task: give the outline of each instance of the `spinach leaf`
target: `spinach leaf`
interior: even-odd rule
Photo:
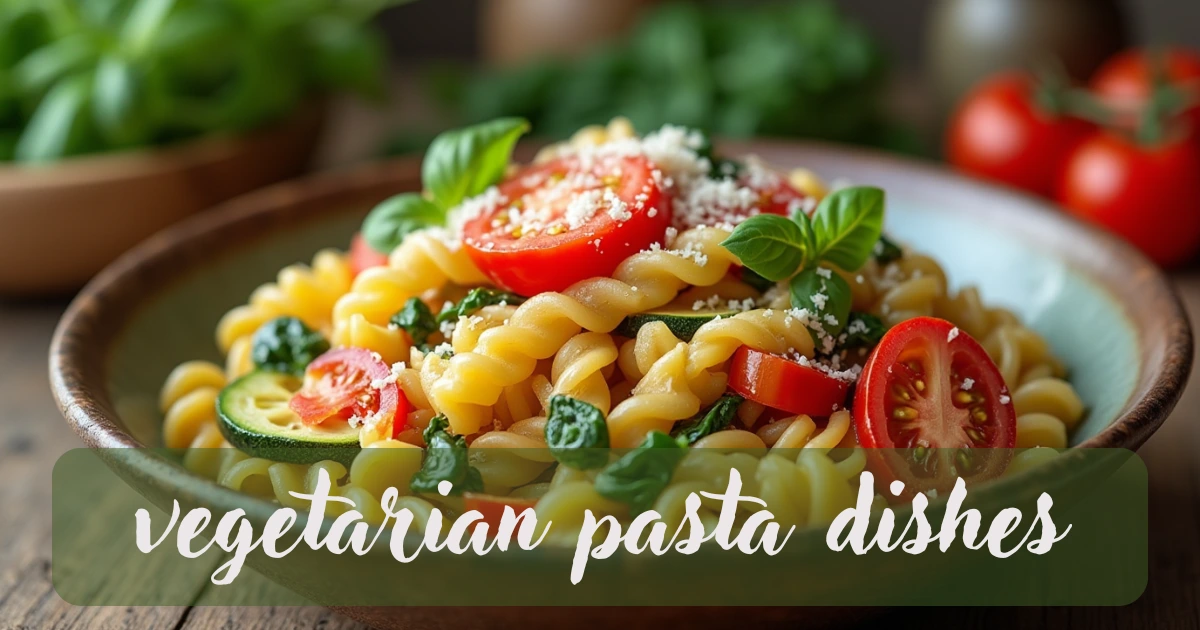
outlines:
[[[859,312],[851,312],[845,331],[847,336],[842,345],[847,348],[870,348],[875,346],[886,332],[887,328],[879,318],[869,313]]]
[[[884,212],[884,193],[882,189],[871,187],[849,187],[832,192],[821,201],[812,217],[812,225],[816,243],[815,257],[832,263],[847,271],[856,271],[867,261],[881,235]]]
[[[453,486],[450,495],[460,495],[465,491],[480,492],[484,489],[480,472],[469,464],[467,444],[463,436],[452,435],[447,432],[449,424],[444,416],[437,416],[431,420],[423,435],[427,445],[421,469],[411,478],[410,487],[414,492],[429,494],[437,494],[437,487],[441,481],[450,481]]]
[[[882,233],[873,249],[873,256],[878,264],[884,265],[900,259],[903,255],[903,251],[899,246],[884,235]]]
[[[852,304],[852,293],[848,283],[838,274],[825,267],[809,267],[792,278],[790,285],[791,302],[793,307],[807,309],[813,319],[820,321],[821,328],[831,336],[837,335],[847,324]]]
[[[419,297],[413,297],[408,299],[402,309],[392,316],[389,323],[403,329],[408,335],[414,344],[420,346],[424,345],[431,334],[438,330],[438,324],[428,306]]]
[[[309,363],[330,349],[330,344],[320,333],[313,330],[297,317],[279,317],[265,323],[257,329],[252,338],[251,355],[252,362],[259,368],[301,377]]]
[[[551,454],[563,465],[580,470],[594,469],[604,466],[608,460],[609,435],[604,414],[597,408],[583,401],[556,394],[550,399],[549,412],[545,428],[545,438]]]
[[[672,436],[689,445],[694,443],[701,438],[728,427],[734,418],[739,407],[744,399],[740,396],[733,394],[727,394],[714,403],[704,415],[693,419],[672,431]]]
[[[808,260],[813,247],[812,233],[805,233],[804,226],[779,215],[762,214],[751,217],[739,224],[721,244],[738,258],[742,264],[768,280],[779,281],[791,276],[797,268],[803,266]]]
[[[424,158],[422,169],[422,180],[434,203],[444,210],[457,205],[465,199],[479,194],[501,179],[508,164],[512,150],[518,138],[529,130],[530,124],[522,118],[498,118],[485,123],[444,132],[433,140]]]
[[[686,454],[686,447],[666,434],[658,431],[652,431],[639,446],[619,458],[598,474],[595,481],[595,489],[601,495],[612,500],[628,504],[634,514],[648,510],[669,483],[675,468]]]
[[[523,303],[525,298],[513,293],[484,287],[478,287],[473,289],[461,300],[457,304],[443,309],[437,316],[437,322],[439,323],[449,320],[454,321],[461,317],[467,316],[486,306],[501,304],[511,304],[515,305]]]
[[[445,222],[445,211],[416,193],[403,193],[392,197],[378,204],[367,216],[362,227],[362,235],[371,248],[382,253],[389,253],[402,242],[408,234],[426,227],[440,225]]]

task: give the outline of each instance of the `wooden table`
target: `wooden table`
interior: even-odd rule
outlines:
[[[0,466],[0,629],[54,627],[191,629],[241,627],[270,628],[318,627],[329,628],[362,628],[359,624],[321,608],[240,608],[204,606],[205,592],[201,590],[193,607],[147,608],[82,608],[69,605],[56,595],[50,581],[50,472],[59,454],[81,444],[56,410],[46,378],[46,350],[63,302],[24,304],[0,304]],[[1102,628],[1146,627],[1163,628],[1200,628],[1200,457],[1200,426],[1195,419],[1200,410],[1199,370],[1175,413],[1141,451],[1150,471],[1150,567],[1148,591],[1133,605],[1117,609],[1042,608],[902,610],[888,613],[888,622],[898,619],[935,627],[1005,628],[1009,627]],[[1200,310],[1200,270],[1175,277],[1194,321]]]

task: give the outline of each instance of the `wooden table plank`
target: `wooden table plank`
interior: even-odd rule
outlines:
[[[45,377],[46,348],[63,303],[27,304],[0,304],[0,460],[0,588],[0,629],[58,627],[205,629],[247,627],[275,628],[320,627],[339,630],[364,627],[319,607],[251,607],[205,606],[207,592],[201,594],[195,607],[80,608],[66,603],[54,593],[50,580],[50,472],[59,454],[81,444],[55,409]],[[1095,609],[1073,608],[1038,609],[1024,608],[942,609],[889,611],[886,618],[892,622],[970,628],[1027,627],[1082,628],[1121,628],[1135,626],[1200,629],[1200,460],[1195,454],[1200,447],[1200,374],[1198,370],[1174,414],[1141,451],[1150,473],[1150,508],[1151,526],[1149,587],[1143,597],[1128,607]],[[1175,276],[1194,321],[1200,312],[1200,271]]]

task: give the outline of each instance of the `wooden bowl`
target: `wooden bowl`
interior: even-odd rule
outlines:
[[[244,136],[211,136],[173,146],[75,158],[47,166],[0,166],[0,266],[0,295],[56,294],[76,289],[107,264],[146,237],[187,216],[253,190],[300,174],[307,167],[322,126],[324,108],[314,103],[303,108],[285,122]]]
[[[760,142],[730,148],[753,152],[782,167],[805,165],[826,177],[843,177],[884,187],[889,195],[889,231],[944,261],[952,282],[978,283],[985,300],[1008,305],[1045,336],[1068,365],[1090,413],[1073,436],[1074,446],[1137,448],[1160,426],[1182,393],[1192,362],[1192,333],[1180,301],[1161,272],[1134,249],[1100,231],[1074,222],[1037,199],[959,177],[939,168],[874,153],[822,145]],[[418,188],[419,164],[408,161],[322,175],[280,185],[233,201],[217,211],[198,215],[152,237],[100,273],[72,303],[58,326],[49,355],[53,392],[65,417],[86,444],[94,448],[160,446],[161,418],[154,410],[159,386],[171,368],[185,359],[218,359],[212,338],[213,327],[224,310],[243,302],[254,286],[273,277],[282,265],[309,259],[318,247],[344,245],[370,206],[395,192]],[[725,620],[772,624],[845,620],[854,611],[771,608],[714,611],[698,608],[663,608],[649,612],[618,608],[569,613],[560,609],[339,607],[339,611],[382,628],[443,627],[550,626],[581,618],[633,626]],[[219,512],[245,506],[253,520],[271,512],[270,505],[191,475],[148,450],[133,450],[109,463],[146,497],[181,497]]]

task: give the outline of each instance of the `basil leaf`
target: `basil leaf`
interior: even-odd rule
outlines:
[[[37,163],[50,161],[81,152],[85,147],[90,130],[86,114],[90,90],[90,76],[76,75],[55,85],[40,103],[21,135],[15,150],[15,157],[18,162]]]
[[[433,201],[441,209],[449,209],[469,197],[479,194],[501,179],[508,165],[512,150],[518,138],[530,129],[529,123],[521,118],[500,118],[484,123],[442,133],[433,140],[423,161],[422,178],[425,189],[432,195]]]
[[[486,306],[500,304],[521,304],[526,299],[514,293],[482,287],[473,289],[461,300],[456,304],[442,310],[437,317],[438,324],[448,320],[456,320],[460,317],[465,317]]]
[[[299,377],[303,376],[306,368],[313,360],[330,349],[330,344],[320,333],[313,330],[297,317],[279,317],[265,323],[257,329],[252,338],[251,359],[255,366],[272,371],[288,374]]]
[[[420,346],[425,344],[429,336],[438,329],[438,323],[427,305],[419,297],[413,297],[408,299],[402,309],[392,316],[389,323],[403,329],[408,335],[414,344]]]
[[[830,262],[847,271],[856,271],[867,261],[881,235],[884,213],[884,193],[882,189],[871,187],[851,187],[834,191],[823,199],[818,206],[812,220],[817,247],[813,257]]]
[[[452,435],[447,432],[449,424],[444,416],[435,416],[423,433],[427,446],[421,469],[411,477],[410,488],[415,492],[430,494],[437,494],[437,486],[442,481],[449,481],[454,485],[450,495],[459,495],[466,491],[482,492],[483,488],[482,478],[478,470],[469,465],[468,450],[464,437]]]
[[[871,314],[862,312],[852,312],[849,316],[848,323],[845,329],[847,335],[842,345],[847,348],[870,348],[875,346],[886,332],[887,328],[879,318]]]
[[[684,443],[691,445],[701,438],[728,427],[735,416],[737,410],[744,399],[740,396],[733,394],[727,394],[714,403],[702,417],[698,417],[672,431],[672,436],[680,439]]]
[[[832,336],[837,335],[847,324],[852,303],[852,293],[849,285],[840,275],[825,267],[812,267],[802,271],[792,278],[790,285],[791,301],[793,307],[806,309],[815,320],[819,321],[822,330]]]
[[[404,193],[392,197],[380,203],[367,215],[362,227],[362,234],[367,243],[378,252],[389,253],[402,242],[407,235],[415,231],[431,226],[442,225],[445,221],[445,211],[416,193]]]
[[[93,98],[93,114],[100,130],[111,144],[122,146],[131,146],[145,139],[147,128],[144,123],[150,116],[139,100],[144,91],[144,79],[138,68],[126,60],[110,55],[101,60],[96,69],[92,88]]]
[[[882,234],[873,249],[873,256],[877,263],[881,265],[885,265],[899,259],[903,256],[903,251],[899,246]]]
[[[650,508],[669,482],[675,468],[686,454],[686,448],[665,433],[653,430],[637,448],[630,451],[612,463],[597,475],[594,487],[599,494],[612,500],[629,504],[633,513],[640,513]]]
[[[761,214],[749,218],[738,225],[721,244],[738,258],[744,266],[770,281],[780,281],[790,276],[809,259],[808,240],[801,225],[778,215]]]
[[[609,436],[605,416],[599,409],[585,402],[567,396],[555,395],[550,399],[549,412],[545,428],[545,438],[551,454],[563,465],[580,470],[599,468],[608,463],[608,454],[606,450],[609,446]]]

